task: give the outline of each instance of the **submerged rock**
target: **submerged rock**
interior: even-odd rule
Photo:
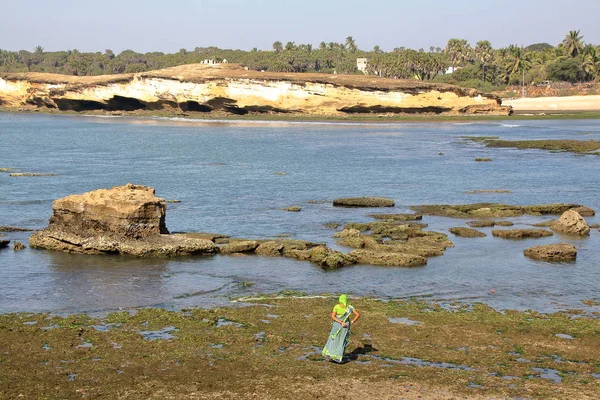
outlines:
[[[53,214],[46,229],[33,233],[30,239],[30,247],[88,254],[118,253],[144,257],[153,256],[172,256],[192,254],[211,254],[219,251],[212,241],[206,239],[192,238],[177,234],[170,236],[165,224],[166,206],[164,200],[156,197],[154,189],[144,186],[129,184],[123,186],[97,190],[79,195],[71,195],[53,202]]]
[[[577,204],[566,204],[562,203],[525,206],[520,206],[492,203],[476,203],[474,204],[452,205],[429,205],[411,206],[410,208],[415,211],[424,215],[432,215],[456,218],[476,218],[483,219],[516,217],[524,214],[539,215],[554,214],[559,215],[572,208],[581,206]]]
[[[303,209],[299,206],[291,206],[289,207],[281,209],[284,211],[295,212],[299,212]]]
[[[13,250],[18,251],[22,250],[26,248],[26,246],[20,242],[16,241],[15,241],[13,245]]]
[[[41,173],[21,172],[16,172],[14,173],[10,173],[9,176],[14,177],[38,177],[53,176],[57,176],[57,174],[49,173]]]
[[[359,197],[357,198],[341,198],[333,200],[333,206],[338,207],[394,207],[396,203],[392,199],[380,197]]]
[[[559,219],[550,226],[553,231],[573,235],[578,235],[582,236],[589,235],[590,229],[587,223],[579,213],[573,209],[571,209],[563,213]]]
[[[509,230],[493,230],[492,232],[493,236],[498,237],[510,239],[535,238],[539,238],[544,237],[553,236],[553,233],[549,231],[541,229],[511,229]]]
[[[399,213],[395,214],[369,214],[368,217],[376,219],[390,220],[397,221],[411,221],[422,220],[422,215],[414,213],[415,214],[407,213]]]
[[[478,162],[490,162],[493,160],[490,158],[476,158],[475,161]]]
[[[472,238],[477,237],[485,237],[486,235],[485,233],[478,231],[474,229],[462,227],[455,227],[448,230],[456,236]]]
[[[569,244],[562,243],[560,244],[551,244],[532,247],[524,250],[524,255],[530,258],[535,259],[549,261],[572,261],[576,259],[577,251],[575,247]]]
[[[0,240],[0,249],[2,249],[9,246],[10,242],[10,240]]]

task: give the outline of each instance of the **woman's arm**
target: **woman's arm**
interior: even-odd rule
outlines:
[[[360,313],[355,309],[354,308],[353,313],[354,317],[351,322],[353,324],[359,319],[360,315]]]
[[[335,311],[332,311],[331,316],[331,317],[333,320],[334,321],[340,323],[342,327],[346,328],[346,323],[345,323],[337,317]]]

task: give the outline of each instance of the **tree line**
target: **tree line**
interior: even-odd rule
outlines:
[[[270,50],[259,50],[255,47],[249,51],[225,49],[214,47],[197,47],[193,50],[182,49],[175,53],[168,54],[160,52],[138,53],[132,50],[126,50],[116,54],[111,50],[100,52],[81,52],[76,49],[64,51],[46,52],[43,47],[37,46],[33,51],[21,50],[16,52],[0,49],[0,72],[47,72],[82,76],[141,72],[187,64],[198,63],[208,59],[240,64],[252,70],[276,72],[312,72],[346,74],[363,74],[357,68],[356,58],[368,58],[366,73],[394,79],[415,79],[451,83],[488,91],[500,89],[510,84],[538,84],[545,81],[589,82],[600,78],[600,46],[585,43],[579,30],[569,32],[561,43],[555,46],[545,43],[534,44],[525,47],[516,45],[495,49],[488,40],[480,40],[472,47],[466,39],[451,38],[445,48],[433,47],[416,50],[398,47],[386,53],[378,46],[369,51],[359,49],[353,37],[349,35],[344,42],[322,42],[318,45],[274,42]]]

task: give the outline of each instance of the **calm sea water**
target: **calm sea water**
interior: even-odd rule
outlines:
[[[266,238],[278,235],[323,242],[337,249],[331,230],[322,225],[327,222],[368,221],[373,210],[333,208],[330,201],[336,197],[372,195],[392,197],[397,207],[383,212],[408,212],[411,204],[498,202],[521,205],[557,202],[581,203],[600,211],[599,157],[533,150],[491,149],[463,140],[460,136],[498,136],[503,139],[600,139],[600,120],[475,122],[471,123],[401,123],[387,124],[331,123],[187,122],[172,120],[0,114],[0,166],[59,175],[44,177],[12,177],[0,172],[0,224],[39,229],[47,226],[53,200],[71,194],[131,183],[153,186],[160,197],[182,201],[168,206],[167,225],[171,231],[207,231],[248,238]],[[500,309],[534,309],[546,311],[574,308],[600,311],[582,304],[582,299],[600,300],[600,232],[594,229],[588,238],[559,237],[511,241],[491,237],[491,229],[486,228],[487,238],[467,239],[450,237],[456,245],[440,257],[429,259],[428,266],[414,269],[354,266],[328,273],[309,263],[280,258],[214,256],[153,260],[116,256],[84,256],[29,249],[18,252],[8,249],[0,250],[0,313],[24,311],[64,313],[99,312],[145,306],[175,308],[227,304],[230,298],[292,289],[310,294],[348,292],[352,295],[449,301],[484,302]],[[569,264],[536,262],[523,257],[523,250],[535,244],[570,242],[579,247],[578,261]],[[429,229],[443,232],[454,226],[465,226],[463,220],[424,216]],[[542,221],[542,217],[525,216],[511,219],[518,228]],[[477,189],[509,189],[512,193],[465,194]],[[7,233],[5,238],[26,242],[30,233]],[[281,208],[294,205],[303,207],[300,213],[283,212]],[[491,157],[493,162],[476,164],[475,157]],[[310,200],[329,200],[312,205]],[[600,221],[591,216],[589,224]]]

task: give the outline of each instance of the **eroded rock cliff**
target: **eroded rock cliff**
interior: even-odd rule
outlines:
[[[0,106],[9,109],[43,108],[64,111],[85,112],[99,110],[110,112],[150,111],[229,114],[273,113],[324,116],[340,116],[354,114],[413,114],[417,113],[458,115],[471,114],[508,115],[512,108],[501,106],[501,100],[496,96],[451,85],[408,80],[396,80],[367,76],[296,73],[264,73],[246,70],[234,64],[214,65],[193,64],[144,73],[83,77],[40,73],[6,74],[0,75]]]

